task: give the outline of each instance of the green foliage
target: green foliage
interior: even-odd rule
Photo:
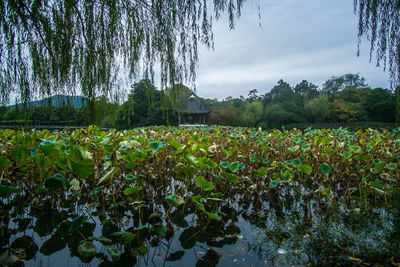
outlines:
[[[369,129],[354,131],[342,128],[333,129],[281,130],[263,131],[255,128],[214,126],[197,128],[155,127],[126,130],[101,131],[96,125],[86,129],[57,131],[28,131],[0,130],[0,138],[3,145],[2,157],[11,161],[6,168],[1,169],[4,184],[0,185],[0,193],[4,203],[13,208],[1,215],[5,218],[12,218],[15,224],[12,238],[24,232],[30,227],[41,237],[47,237],[40,250],[43,255],[49,255],[64,248],[80,253],[82,261],[92,257],[103,260],[105,251],[119,264],[149,252],[149,248],[162,239],[169,240],[179,226],[183,229],[178,234],[183,249],[189,249],[197,243],[212,245],[233,245],[245,231],[241,231],[242,219],[263,231],[267,240],[274,240],[272,250],[298,256],[297,246],[282,246],[282,242],[292,242],[291,232],[297,243],[302,238],[306,249],[316,222],[330,222],[329,233],[341,233],[336,226],[349,224],[345,232],[354,234],[347,249],[351,256],[354,250],[361,251],[358,244],[367,238],[360,229],[381,246],[392,247],[382,238],[391,234],[392,224],[390,212],[385,218],[386,208],[392,208],[398,188],[400,143],[400,127],[390,131]],[[388,218],[387,226],[378,237],[362,225],[353,231],[353,219],[364,218],[374,225],[380,225]],[[77,174],[70,167],[70,160],[87,160],[93,166],[87,179]],[[50,158],[38,149],[41,144],[59,147],[58,158]],[[158,142],[163,143],[162,149],[147,150],[148,146]],[[96,253],[95,240],[104,245],[101,253]],[[384,255],[398,255],[394,252],[382,248]],[[341,222],[328,220],[330,215],[340,217]],[[259,207],[256,200],[263,197],[263,204]],[[33,204],[39,212],[29,212]],[[282,220],[281,214],[287,212],[287,220]],[[65,188],[69,184],[71,190],[50,190]],[[34,238],[24,238],[30,245]],[[14,243],[10,251],[15,252],[17,247]],[[46,173],[59,173],[49,178]],[[51,208],[55,203],[61,206],[57,209]],[[93,236],[100,228],[101,236]],[[36,253],[34,246],[27,251]],[[294,224],[287,230],[287,222]],[[306,257],[301,263],[311,262]],[[344,251],[338,250],[338,258]],[[376,214],[370,218],[365,214]]]
[[[365,82],[365,78],[359,76],[359,74],[346,74],[338,77],[334,76],[333,76],[329,79],[323,84],[322,93],[328,95],[330,101],[334,100],[335,95],[336,97],[340,91],[348,87],[358,88],[361,87],[366,87],[367,85]]]
[[[372,55],[375,50],[376,57],[378,66],[383,63],[385,69],[387,64],[388,66],[393,90],[398,85],[400,80],[400,53],[400,42],[398,41],[400,38],[400,31],[399,33],[400,22],[399,3],[396,1],[386,1],[364,0],[354,0],[354,12],[357,13],[359,18],[358,31],[359,43],[365,36],[370,43],[370,59],[372,59]]]
[[[318,97],[313,99],[306,103],[305,107],[307,111],[308,111],[312,114],[314,118],[314,122],[318,123],[324,121],[330,117],[330,113],[328,96],[326,95],[322,95]]]
[[[253,101],[255,102],[247,103],[244,111],[240,117],[241,121],[242,126],[254,127],[261,120],[263,113],[263,106],[261,102],[262,101]]]
[[[125,66],[131,76],[138,75],[141,68],[147,77],[153,77],[155,61],[161,63],[161,81],[164,86],[172,82],[187,79],[194,82],[196,65],[198,58],[198,44],[201,43],[209,47],[213,45],[212,24],[213,17],[218,19],[223,13],[227,13],[231,29],[234,28],[235,17],[240,16],[244,1],[232,1],[224,0],[216,2],[198,0],[192,1],[169,0],[164,2],[128,1],[106,1],[96,4],[87,0],[72,1],[2,1],[0,11],[0,36],[0,46],[4,50],[0,62],[0,86],[2,94],[1,101],[8,101],[12,89],[17,87],[24,103],[28,103],[30,96],[38,93],[50,95],[61,91],[79,87],[83,93],[89,100],[88,108],[94,117],[96,95],[100,92],[106,93],[117,90],[116,77],[121,65],[119,61],[122,56]],[[209,12],[211,7],[216,12]]]
[[[136,192],[141,190],[144,188],[141,186],[134,186],[129,188],[128,188],[124,190],[124,194],[127,195],[132,195],[136,193]]]
[[[58,173],[49,178],[45,181],[45,184],[46,188],[50,189],[54,189],[59,188],[66,189],[67,185],[67,183],[66,178],[62,175]]]
[[[203,176],[197,176],[195,180],[198,185],[205,191],[209,191],[214,189],[215,187],[214,183],[211,181],[206,181]]]

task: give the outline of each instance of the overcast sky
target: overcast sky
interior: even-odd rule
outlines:
[[[389,74],[381,68],[376,68],[376,61],[369,62],[369,44],[367,40],[362,43],[360,56],[357,58],[357,43],[358,18],[353,12],[353,0],[259,0],[261,7],[261,28],[256,5],[250,0],[245,6],[242,16],[236,23],[236,28],[230,32],[226,18],[214,22],[214,50],[209,50],[201,45],[199,49],[199,68],[197,74],[197,94],[202,97],[223,99],[229,96],[236,97],[242,95],[246,97],[251,89],[258,89],[260,95],[268,92],[281,79],[294,86],[303,80],[307,80],[321,87],[324,82],[332,76],[337,76],[348,73],[358,73],[365,78],[369,86],[389,88]]]

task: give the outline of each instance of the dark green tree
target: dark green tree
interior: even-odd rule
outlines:
[[[322,92],[328,95],[330,101],[332,101],[335,96],[342,90],[348,87],[352,87],[356,88],[365,87],[367,86],[365,79],[358,74],[346,74],[338,77],[334,76],[333,76],[324,83],[323,86]]]
[[[144,79],[134,84],[133,83],[131,92],[128,97],[128,100],[122,104],[119,112],[118,117],[115,123],[117,128],[128,128],[144,126],[156,125],[165,124],[164,114],[162,113],[161,106],[161,93],[148,79]]]
[[[318,86],[315,85],[305,80],[304,79],[301,83],[297,84],[294,88],[294,92],[302,97],[303,103],[304,104],[312,99],[313,99],[319,96]]]
[[[296,97],[299,101],[301,99],[300,98],[296,96],[291,86],[286,82],[281,79],[281,80],[278,81],[277,85],[272,88],[270,92],[264,95],[264,97],[263,101],[264,105],[271,104],[281,103],[286,101],[295,99]]]
[[[395,106],[395,95],[390,90],[386,89],[378,88],[374,88],[376,89],[371,89],[364,99],[362,105],[368,116],[368,120],[371,121],[393,123],[395,120],[396,111]]]

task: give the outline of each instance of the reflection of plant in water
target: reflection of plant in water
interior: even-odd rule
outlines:
[[[254,249],[271,264],[304,264],[309,261],[316,264],[328,263],[329,257],[324,260],[317,255],[325,251],[333,253],[332,260],[357,256],[368,262],[375,255],[380,255],[388,246],[381,240],[391,229],[391,216],[382,215],[382,209],[372,209],[377,204],[384,207],[392,204],[392,197],[399,186],[396,182],[399,178],[399,130],[381,132],[371,130],[350,132],[345,129],[329,130],[308,130],[303,133],[297,130],[264,132],[253,129],[210,127],[201,129],[151,128],[126,131],[101,131],[93,125],[87,129],[57,132],[41,131],[21,132],[9,130],[0,130],[1,214],[1,246],[18,259],[30,258],[21,248],[21,239],[13,246],[16,232],[34,231],[35,235],[46,239],[37,246],[41,255],[49,255],[67,248],[84,262],[90,262],[94,259],[107,263],[114,261],[121,264],[141,259],[147,264],[151,261],[184,260],[190,249],[200,249],[204,255],[198,258],[198,264],[214,265],[227,258],[216,249],[232,247],[244,235],[243,220],[262,230],[266,246],[258,246],[257,240],[248,239],[250,248]],[[375,238],[367,234],[373,230],[379,233]],[[379,228],[384,218],[389,222]],[[371,241],[373,246],[362,245]],[[40,242],[32,238],[29,243]],[[380,257],[377,261],[388,262]]]

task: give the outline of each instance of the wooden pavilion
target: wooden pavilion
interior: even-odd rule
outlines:
[[[179,125],[205,125],[208,119],[208,117],[211,111],[202,108],[199,101],[195,97],[191,96],[186,102],[186,107],[180,110],[178,118],[179,118]]]

